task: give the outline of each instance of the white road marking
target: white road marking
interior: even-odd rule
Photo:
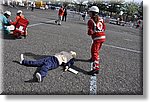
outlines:
[[[142,51],[135,50],[126,48],[116,46],[104,44],[102,45],[110,47],[123,50],[136,53],[142,53]]]
[[[55,22],[54,22],[55,20],[51,20],[49,21],[45,21],[41,23],[37,23],[29,25],[27,26],[30,27],[31,27],[43,24],[48,23],[54,23],[55,24]],[[71,28],[68,26],[61,26],[64,28]]]
[[[35,23],[37,24],[32,24],[27,27],[30,27],[43,24],[44,23]]]
[[[31,27],[39,25],[46,23],[54,22],[56,20],[49,20],[51,21],[46,21],[42,23],[39,23],[28,25],[28,27]]]
[[[133,41],[130,39],[123,39],[127,41]]]
[[[97,80],[96,76],[91,76],[90,79],[90,95],[96,95],[97,93],[97,83],[96,85]],[[92,65],[94,63],[90,63],[91,70],[93,70]]]

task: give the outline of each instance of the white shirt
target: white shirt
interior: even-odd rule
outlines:
[[[70,52],[62,51],[60,53],[56,53],[54,56],[58,59],[59,63],[60,66],[62,63],[66,63],[73,58],[73,57]]]

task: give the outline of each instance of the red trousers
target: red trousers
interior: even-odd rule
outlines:
[[[99,55],[100,49],[102,45],[103,42],[100,40],[97,40],[93,41],[93,43],[91,47],[91,55],[92,59],[96,64],[98,68],[99,65]]]

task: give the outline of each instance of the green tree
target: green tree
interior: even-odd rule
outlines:
[[[132,16],[136,13],[137,13],[139,8],[138,4],[134,3],[131,3],[127,5],[126,11],[128,15]]]
[[[143,0],[140,4],[138,11],[141,17],[142,15],[143,17]]]

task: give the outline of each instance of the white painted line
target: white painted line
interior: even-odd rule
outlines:
[[[44,21],[43,23],[39,23],[28,25],[28,27],[31,27],[39,25],[46,23],[54,22],[56,20],[51,20],[49,21]]]
[[[44,23],[35,23],[37,24],[32,24],[27,27],[30,27],[43,24]]]
[[[96,76],[91,76],[90,79],[90,95],[97,95],[97,87],[96,80],[97,82],[96,77]],[[90,63],[91,70],[93,70],[92,66],[93,64],[94,63]]]
[[[114,48],[123,50],[132,52],[137,53],[142,53],[142,51],[141,51],[130,49],[125,48],[116,46],[111,45],[103,44],[104,46],[113,47]]]
[[[130,39],[123,39],[127,41],[133,41]]]

